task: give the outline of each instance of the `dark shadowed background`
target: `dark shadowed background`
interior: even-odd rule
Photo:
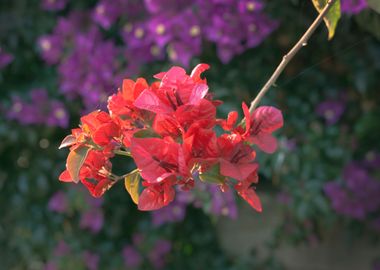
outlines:
[[[0,269],[301,269],[380,269],[380,154],[379,150],[380,120],[380,15],[366,5],[366,1],[341,0],[343,13],[334,38],[328,42],[326,28],[322,24],[305,47],[289,65],[262,103],[281,108],[286,125],[274,135],[279,139],[279,149],[272,155],[257,154],[260,165],[260,183],[257,189],[264,206],[263,214],[258,214],[232,193],[222,194],[217,187],[201,185],[191,194],[177,197],[171,205],[153,213],[138,211],[121,183],[115,186],[100,199],[93,199],[82,186],[58,182],[58,177],[65,167],[66,149],[58,150],[61,139],[78,125],[80,116],[95,109],[104,109],[107,97],[118,89],[123,78],[143,76],[152,81],[153,75],[175,64],[185,67],[189,72],[197,64],[203,62],[212,65],[205,75],[215,97],[224,101],[218,112],[222,118],[231,110],[241,111],[241,101],[249,103],[271,74],[283,56],[318,15],[310,1],[302,0],[263,1],[259,0],[147,0],[143,1],[123,0],[1,0],[0,8]],[[128,158],[115,161],[117,169],[134,169]]]

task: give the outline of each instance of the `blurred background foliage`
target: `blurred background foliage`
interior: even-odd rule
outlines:
[[[58,145],[71,128],[76,127],[82,112],[104,107],[104,95],[115,92],[123,77],[143,76],[147,78],[175,64],[187,65],[188,70],[200,62],[210,63],[212,69],[206,73],[211,91],[224,102],[218,114],[224,118],[230,110],[239,110],[242,101],[249,103],[271,74],[282,57],[309,26],[316,14],[311,2],[298,0],[252,1],[258,6],[265,2],[265,7],[253,15],[260,33],[256,31],[232,42],[236,32],[222,34],[228,41],[211,36],[218,24],[207,26],[207,18],[223,17],[225,10],[249,5],[250,1],[209,1],[210,6],[204,7],[196,1],[193,9],[210,10],[208,14],[188,19],[199,23],[202,41],[191,39],[192,49],[183,47],[187,39],[167,41],[156,58],[140,51],[149,45],[133,40],[122,33],[129,21],[152,21],[164,14],[172,18],[176,11],[163,11],[170,1],[129,1],[123,12],[112,10],[112,1],[16,0],[0,2],[0,112],[0,245],[1,269],[212,269],[283,269],[281,262],[271,251],[267,257],[257,257],[254,252],[244,258],[230,256],[219,240],[224,235],[239,232],[217,230],[222,215],[230,216],[236,202],[222,203],[221,209],[215,210],[216,196],[212,191],[201,189],[197,195],[203,199],[182,203],[164,213],[152,214],[138,211],[121,184],[115,186],[100,200],[92,199],[81,187],[59,183],[58,176],[64,167],[67,150],[58,151]],[[327,31],[321,27],[290,64],[263,102],[281,108],[286,124],[276,135],[280,143],[278,151],[270,156],[257,155],[260,162],[260,183],[258,191],[281,210],[280,224],[273,228],[269,248],[275,251],[278,245],[311,245],[325,241],[327,233],[336,230],[353,240],[369,236],[373,241],[369,246],[378,247],[380,227],[380,176],[379,133],[380,15],[365,6],[359,11],[346,11],[341,17],[334,40],[327,42]],[[57,28],[57,21],[70,18],[74,11],[81,11],[78,19],[85,30]],[[258,42],[247,46],[249,35],[259,35]],[[54,40],[62,29],[70,32],[59,41]],[[173,57],[173,52],[190,55],[185,59]],[[46,51],[60,47],[59,57]],[[82,84],[67,90],[71,81]],[[150,47],[161,40],[147,40]],[[123,161],[122,166],[132,169],[132,165]],[[188,5],[188,1],[181,1],[182,7]],[[253,234],[261,234],[252,227]],[[253,209],[251,214],[260,219]],[[83,43],[73,41],[82,38]]]

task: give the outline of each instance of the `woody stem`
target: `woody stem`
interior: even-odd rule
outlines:
[[[114,181],[118,181],[123,179],[129,175],[139,169],[136,169],[133,171],[120,176],[116,175],[114,175]]]
[[[127,157],[132,157],[130,153],[130,152],[125,151],[121,150],[114,150],[114,153],[120,155],[129,156]]]
[[[306,46],[309,39],[321,22],[325,16],[336,0],[329,0],[323,9],[318,16],[304,34],[299,40],[287,54],[283,56],[282,60],[272,75],[262,88],[256,97],[251,103],[249,110],[251,114],[255,109],[261,100],[270,88],[271,86],[275,84],[279,76],[287,65],[302,47]]]

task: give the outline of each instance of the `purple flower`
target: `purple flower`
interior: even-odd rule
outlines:
[[[210,185],[209,189],[212,195],[211,202],[211,207],[210,212],[215,215],[220,215],[227,216],[233,219],[237,219],[237,209],[235,199],[233,194],[231,190],[228,190],[224,192],[222,192],[218,186],[214,185]]]
[[[48,36],[47,35],[40,37],[38,40],[38,45],[43,59],[49,64],[54,64],[58,63],[61,57],[63,48],[62,47],[62,41],[59,36],[53,35]]]
[[[58,69],[61,92],[69,99],[81,97],[86,111],[105,107],[107,97],[121,82],[121,78],[127,75],[134,75],[139,72],[141,66],[153,61],[164,60],[166,55],[173,62],[188,66],[192,58],[201,55],[203,39],[216,43],[218,55],[223,62],[228,62],[236,55],[241,53],[245,50],[257,46],[278,24],[261,13],[265,2],[258,0],[223,0],[201,1],[179,0],[144,0],[144,5],[136,1],[118,0],[112,1],[100,0],[91,12],[72,12],[65,18],[59,18],[58,22],[51,35],[41,37],[38,43],[41,50],[42,57],[48,64],[58,64]],[[122,16],[128,19],[119,34],[125,43],[123,50],[110,40],[105,40],[101,31],[90,22],[95,22],[105,29],[108,29]],[[43,2],[57,5],[67,1],[57,0],[47,0]]]
[[[130,245],[128,245],[124,247],[123,252],[123,256],[125,265],[129,268],[138,268],[142,263],[142,258],[138,251],[132,246]]]
[[[166,263],[165,260],[165,256],[170,252],[171,248],[171,243],[168,241],[163,239],[159,239],[154,245],[153,249],[149,252],[148,257],[149,260],[155,269],[160,269],[164,268]]]
[[[169,59],[173,62],[179,63],[184,66],[188,66],[191,59],[201,53],[201,44],[202,44],[200,23],[195,13],[191,9],[187,9],[173,17],[172,24],[172,31],[173,33],[171,41],[169,42],[168,53]]]
[[[143,22],[139,22],[137,23],[128,23],[123,26],[121,34],[122,38],[129,48],[137,48],[140,46],[145,46],[152,43],[152,38],[148,35],[149,31],[147,27],[147,23]]]
[[[14,58],[13,57],[12,55],[2,50],[1,46],[0,49],[0,70],[4,68],[12,62]]]
[[[352,162],[344,168],[343,177],[344,183],[331,182],[327,183],[324,188],[327,195],[331,200],[333,208],[340,214],[359,220],[364,220],[369,214],[379,210],[380,208],[380,197],[377,195],[380,194],[380,182],[371,177],[368,170],[358,162]]]
[[[62,240],[61,239],[55,248],[54,251],[54,256],[60,257],[68,255],[70,252],[70,248],[65,241]]]
[[[277,21],[273,21],[263,14],[258,14],[253,17],[252,18],[248,17],[245,18],[245,23],[244,21],[246,37],[245,38],[245,46],[247,49],[256,47],[257,46],[271,33],[275,30],[278,26],[279,25]]]
[[[56,25],[53,31],[53,35],[54,35],[61,38],[61,40],[65,40],[72,39],[78,32],[82,32],[83,30],[84,25],[86,25],[90,19],[88,18],[90,17],[88,13],[81,11],[73,11],[66,17],[59,17]]]
[[[120,0],[106,1],[108,0],[101,0],[103,1],[99,1],[94,10],[92,16],[93,20],[105,29],[109,29],[115,22],[125,11],[125,7],[126,1]]]
[[[63,104],[59,101],[54,100],[50,102],[50,113],[47,117],[45,121],[46,125],[49,126],[58,126],[63,128],[68,126],[69,117],[67,112]]]
[[[100,258],[99,255],[92,252],[86,250],[85,252],[84,250],[82,257],[83,255],[83,260],[87,268],[87,269],[92,270],[97,270],[98,268]]]
[[[104,221],[104,217],[103,213],[101,209],[91,209],[82,213],[80,221],[80,228],[85,229],[87,229],[94,233],[96,233],[100,231],[103,226]]]
[[[41,7],[45,10],[52,11],[56,11],[64,9],[67,3],[67,0],[42,0],[41,5]]]
[[[52,197],[50,199],[48,203],[48,207],[51,211],[59,213],[64,213],[67,211],[68,205],[68,201],[65,193],[61,191],[57,191],[59,192],[54,193]]]
[[[54,100],[49,100],[49,98],[46,89],[34,89],[29,92],[30,98],[30,103],[25,102],[18,96],[12,96],[12,106],[7,114],[7,118],[13,120],[17,120],[19,123],[27,125],[30,124],[44,124],[50,126],[57,126],[65,128],[68,124],[68,114],[64,106],[60,101]]]
[[[368,7],[367,0],[341,0],[341,12],[343,13],[352,14],[356,14],[360,12]]]
[[[242,0],[238,1],[238,9],[240,13],[244,14],[249,13],[247,14],[252,14],[252,13],[261,11],[263,9],[264,5],[262,1],[254,0]]]
[[[271,20],[259,11],[263,6],[262,2],[258,1],[241,1],[237,3],[234,1],[204,1],[200,3],[200,15],[203,22],[202,26],[205,38],[210,41],[216,43],[218,56],[223,63],[229,62],[234,56],[242,53],[245,49],[255,47],[277,27],[277,22]],[[257,9],[254,13],[255,5]]]
[[[188,0],[144,0],[145,7],[148,12],[154,14],[170,11],[174,12],[179,10],[180,9],[185,7],[192,3],[192,1]]]
[[[374,151],[371,151],[366,154],[364,162],[364,165],[369,168],[372,169],[380,168],[380,155],[379,153]]]
[[[97,28],[91,28],[87,33],[79,33],[75,36],[72,51],[60,64],[58,68],[60,79],[60,90],[70,99],[78,96],[82,97],[86,110],[92,110],[95,108],[104,107],[107,100],[107,96],[116,88],[115,78],[119,71],[119,64],[118,60],[120,51],[111,41],[102,41],[101,34]]]
[[[332,125],[338,122],[341,117],[342,116],[345,109],[345,105],[344,101],[338,100],[326,100],[318,105],[316,110],[317,114],[324,118],[326,122],[328,125]]]
[[[172,42],[168,49],[168,54],[170,61],[181,64],[181,65],[185,66],[189,66],[190,61],[193,56],[192,48],[185,43],[177,42]]]
[[[147,25],[147,29],[149,32],[148,36],[149,35],[154,41],[157,46],[161,48],[165,46],[173,37],[172,22],[172,18],[166,14],[162,14],[153,17],[148,20]]]
[[[154,226],[161,226],[162,224],[180,222],[184,220],[186,213],[186,204],[178,202],[176,199],[174,202],[163,208],[156,211],[152,212],[152,222]]]

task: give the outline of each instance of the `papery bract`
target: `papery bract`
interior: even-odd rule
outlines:
[[[158,183],[171,176],[180,175],[184,170],[180,165],[180,160],[183,159],[183,152],[179,144],[169,139],[151,138],[133,138],[131,145],[131,153],[142,176],[148,183]]]
[[[164,183],[152,185],[147,187],[140,195],[138,206],[139,210],[147,211],[159,209],[167,205],[174,200],[175,192],[169,180],[164,182]]]
[[[246,131],[248,132],[248,136],[247,140],[252,143],[257,145],[261,150],[267,153],[272,153],[276,150],[277,146],[277,141],[272,135],[273,132],[283,126],[283,118],[280,110],[274,107],[268,106],[261,106],[254,110],[250,117],[246,119],[247,125],[250,128]]]

